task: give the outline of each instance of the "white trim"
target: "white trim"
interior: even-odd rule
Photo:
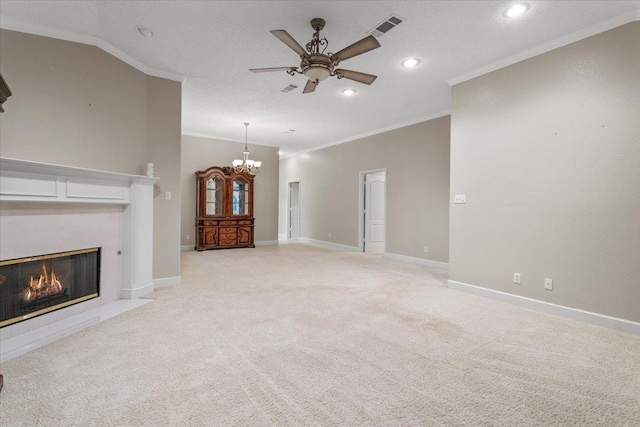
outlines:
[[[443,117],[451,114],[450,109],[423,117],[377,129],[357,135],[333,142],[288,154],[281,156],[280,159],[281,160],[298,155],[315,151],[349,142],[371,136],[410,126],[416,124]]]
[[[119,289],[122,298],[137,298],[153,291],[152,267],[153,253],[153,186],[159,178],[74,167],[0,157],[0,202],[50,202],[71,204],[88,203],[93,204],[104,203],[124,206],[123,213],[121,254],[123,254]],[[37,187],[43,187],[50,191],[37,194]]]
[[[288,240],[287,235],[288,234],[282,233],[278,233],[278,240],[280,241],[284,241]]]
[[[432,268],[441,269],[447,271],[449,270],[449,265],[448,263],[436,261],[432,260],[413,257],[397,254],[385,252],[383,255],[384,258],[400,261],[408,263],[420,265]]]
[[[358,248],[356,247],[318,240],[311,239],[300,237],[298,240],[299,243],[308,244],[321,247],[338,250],[350,252],[358,252]]]
[[[221,142],[227,142],[245,144],[245,140],[236,139],[225,137],[217,136],[195,132],[183,131],[181,133],[182,135],[206,139],[213,139],[217,140]],[[252,145],[265,146],[279,148],[279,145],[252,141]]]
[[[0,28],[20,32],[63,40],[89,45],[95,46],[144,73],[153,76],[180,82],[184,84],[185,76],[178,74],[151,68],[97,36],[87,35],[65,30],[57,29],[29,22],[9,16],[0,15]]]
[[[280,241],[276,240],[269,240],[267,241],[257,241],[254,243],[256,247],[257,246],[263,246],[278,245]]]
[[[190,251],[195,250],[195,245],[193,244],[189,245],[181,245],[180,250],[183,251]]]
[[[153,279],[154,289],[173,286],[177,285],[181,285],[181,276],[176,276],[174,277],[170,277],[155,279]]]
[[[154,291],[154,284],[153,279],[150,283],[134,288],[123,288],[121,291],[121,299],[136,299],[151,293]]]
[[[0,347],[0,362],[3,363],[50,343],[110,318],[141,306],[152,301],[151,299],[134,299],[132,300],[119,300],[78,314],[17,336],[2,340]]]
[[[640,20],[640,9],[638,9],[572,33],[533,48],[483,66],[447,80],[447,83],[452,86],[525,60],[559,48],[567,45],[626,24],[631,22]]]
[[[529,309],[578,321],[627,333],[640,336],[640,323],[573,308],[542,301],[507,293],[451,280],[448,280],[448,287],[455,290],[520,306]]]

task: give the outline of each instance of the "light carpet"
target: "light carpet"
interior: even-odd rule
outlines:
[[[529,426],[640,426],[640,338],[532,311],[445,288],[446,275],[440,271],[383,258],[379,255],[340,252],[299,244],[249,249],[182,253],[182,286],[159,289],[151,296],[155,301],[2,364],[6,387],[0,394],[0,425],[5,426],[224,426],[239,425],[326,426],[330,425]]]

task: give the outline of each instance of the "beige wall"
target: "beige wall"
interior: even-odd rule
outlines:
[[[232,142],[182,135],[181,187],[182,194],[181,237],[181,245],[195,246],[195,230],[194,221],[196,214],[196,185],[195,172],[205,170],[212,166],[229,166],[234,159],[242,158],[243,143]],[[249,144],[250,159],[261,161],[262,165],[259,173],[254,180],[254,190],[255,242],[277,241],[278,227],[278,179],[279,169],[278,148]],[[241,122],[239,128],[239,134],[245,133]]]
[[[14,94],[5,103],[6,112],[0,115],[0,156],[131,174],[143,174],[148,161],[156,163],[155,175],[162,178],[156,189],[154,220],[154,279],[180,276],[179,259],[179,220],[180,190],[178,169],[180,164],[181,84],[146,75],[98,48],[93,46],[0,29],[0,71]],[[164,201],[164,191],[172,191],[172,201]]]
[[[451,205],[450,279],[456,281],[629,320],[640,321],[640,49],[640,22],[634,22],[452,87],[451,195],[466,194],[467,205]],[[544,278],[553,278],[553,291],[543,290]],[[514,271],[522,274],[522,285],[513,284]]]
[[[146,75],[96,47],[0,29],[0,71],[13,93],[6,103],[5,112],[0,117],[0,156],[140,175],[147,160],[147,98]]]
[[[450,117],[446,116],[440,118],[323,149],[283,159],[280,166],[280,213],[279,224],[281,233],[286,235],[287,221],[287,182],[300,180],[300,237],[355,247],[358,246],[359,190],[359,172],[386,168],[387,196],[386,252],[390,253],[448,263],[448,229],[449,159]],[[423,250],[424,246],[429,246],[429,252],[425,254]]]
[[[147,130],[148,146],[147,161],[154,163],[154,175],[162,178],[154,187],[154,242],[153,278],[167,278],[180,276],[180,221],[181,199],[180,176],[181,142],[181,83],[160,78],[147,76]],[[167,201],[166,192],[171,192],[171,198]]]

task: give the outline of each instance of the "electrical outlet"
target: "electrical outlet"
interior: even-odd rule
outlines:
[[[424,246],[424,253],[428,253],[428,247],[426,246]]]
[[[332,233],[328,233],[328,237],[331,238],[332,237]]]
[[[167,191],[165,194],[165,199],[167,200],[171,200],[171,192]]]
[[[544,288],[547,290],[552,290],[553,288],[553,280],[549,278],[545,278],[544,283]]]
[[[519,273],[514,273],[514,279],[513,279],[515,284],[521,284],[521,274]]]
[[[189,241],[190,239],[190,235],[186,235],[186,240]]]

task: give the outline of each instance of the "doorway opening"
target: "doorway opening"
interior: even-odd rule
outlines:
[[[359,209],[359,224],[358,233],[359,250],[362,252],[384,252],[386,240],[386,169],[373,170],[360,172]]]
[[[298,239],[300,234],[300,181],[288,182],[288,211],[287,238],[292,239]]]

